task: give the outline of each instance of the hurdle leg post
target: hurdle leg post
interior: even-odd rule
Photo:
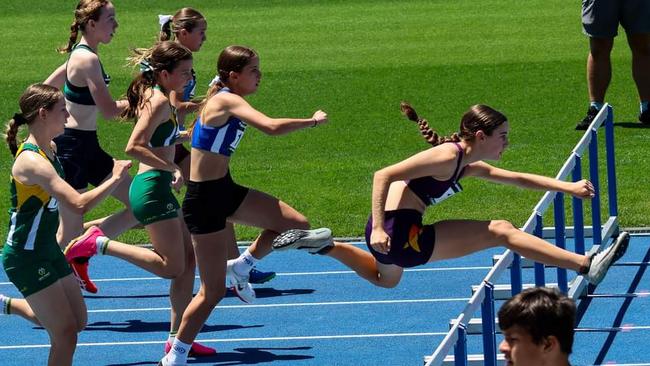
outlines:
[[[543,263],[535,262],[534,266],[535,282],[536,287],[543,287],[546,285],[545,274],[545,267]],[[536,214],[536,220],[534,232],[533,232],[536,237],[543,238],[543,220],[541,214]]]
[[[555,235],[556,246],[562,249],[566,249],[565,217],[564,194],[558,192],[555,197],[554,202],[554,213]],[[567,271],[563,268],[557,267],[557,279],[559,288],[564,294],[568,293],[568,288]]]
[[[495,318],[494,295],[494,285],[489,282],[485,282],[485,296],[481,305],[482,323],[483,350],[484,352],[484,366],[496,366],[496,331]]]

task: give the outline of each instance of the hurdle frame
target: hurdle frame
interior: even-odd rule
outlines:
[[[594,186],[595,195],[591,200],[591,212],[593,245],[587,254],[592,254],[619,231],[613,121],[613,109],[611,105],[605,104],[574,148],[555,178],[564,181],[571,175],[572,182],[582,180],[582,156],[587,151],[589,159],[589,178]],[[450,330],[431,356],[425,356],[425,366],[439,366],[453,361],[448,355],[454,346],[453,365],[458,366],[467,366],[472,355],[467,354],[467,328],[473,314],[481,307],[481,317],[483,341],[483,358],[474,357],[475,364],[490,366],[497,366],[497,354],[494,297],[494,283],[509,266],[512,296],[522,291],[522,261],[520,255],[507,249],[495,263],[474,293],[459,316],[451,322]],[[554,207],[554,232],[557,246],[565,248],[567,228],[565,222],[564,193],[547,191],[534,208],[532,213],[521,230],[539,237],[544,237],[543,216],[552,203]],[[605,129],[605,145],[609,217],[603,226],[601,219],[601,208],[598,151],[598,130],[604,123]],[[576,253],[585,254],[585,234],[583,200],[573,197],[572,201],[573,224],[572,228]],[[575,301],[588,290],[593,290],[583,276],[577,276],[573,282],[568,282],[566,269],[558,268],[558,288]],[[535,286],[546,286],[544,264],[535,263]]]

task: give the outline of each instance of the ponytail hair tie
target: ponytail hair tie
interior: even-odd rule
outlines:
[[[146,58],[144,59],[143,59],[139,62],[140,72],[143,74],[149,73],[153,73],[154,69],[147,58]]]
[[[13,119],[16,123],[18,125],[26,124],[28,122],[25,118],[22,113],[14,113],[13,118]]]
[[[161,31],[162,31],[165,25],[171,21],[172,21],[173,16],[171,15],[158,15],[160,27]]]
[[[217,74],[212,80],[209,84],[209,87],[211,87],[215,85],[221,81],[220,76]]]

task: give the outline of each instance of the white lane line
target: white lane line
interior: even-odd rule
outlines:
[[[455,302],[465,302],[469,301],[469,298],[445,298],[441,299],[412,299],[390,300],[347,301],[329,302],[299,303],[273,304],[230,305],[217,306],[218,309],[263,308],[301,307],[308,306],[328,306],[351,305],[401,304],[408,303],[432,303]],[[100,309],[88,310],[88,313],[104,313],[127,312],[136,312],[165,311],[169,311],[170,307],[159,307],[155,308],[141,308],[119,309]]]
[[[451,267],[431,268],[407,269],[403,272],[433,272],[456,271],[479,270],[488,270],[493,267],[487,266],[474,266],[472,267]],[[277,277],[288,276],[302,276],[325,275],[352,274],[356,272],[348,270],[343,270],[341,271],[332,271],[310,272],[293,272],[277,273]],[[151,281],[168,280],[158,277],[127,277],[123,278],[93,279],[93,282],[105,282],[138,281]],[[0,282],[0,285],[14,285],[10,282]],[[198,279],[199,275],[194,277]]]
[[[360,334],[321,336],[304,336],[282,337],[252,338],[215,339],[197,339],[196,342],[205,343],[219,343],[242,342],[286,341],[305,340],[318,340],[341,339],[370,338],[403,337],[438,336],[444,336],[448,332],[425,332],[423,333],[404,333],[382,334]],[[167,341],[135,341],[131,342],[109,342],[87,343],[78,343],[77,346],[82,347],[113,346],[146,345],[163,344]],[[49,348],[50,344],[42,344],[38,345],[24,345],[0,346],[0,350],[11,349],[44,348]]]
[[[628,332],[634,330],[650,330],[650,326],[623,325],[618,327],[580,327],[575,329],[576,332]]]

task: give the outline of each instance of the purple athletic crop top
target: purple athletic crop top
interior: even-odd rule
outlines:
[[[428,206],[436,204],[462,191],[462,187],[458,181],[464,172],[464,168],[459,171],[464,152],[458,143],[453,142],[459,152],[457,164],[454,172],[450,180],[442,181],[437,180],[431,176],[420,177],[406,182],[409,189]]]

